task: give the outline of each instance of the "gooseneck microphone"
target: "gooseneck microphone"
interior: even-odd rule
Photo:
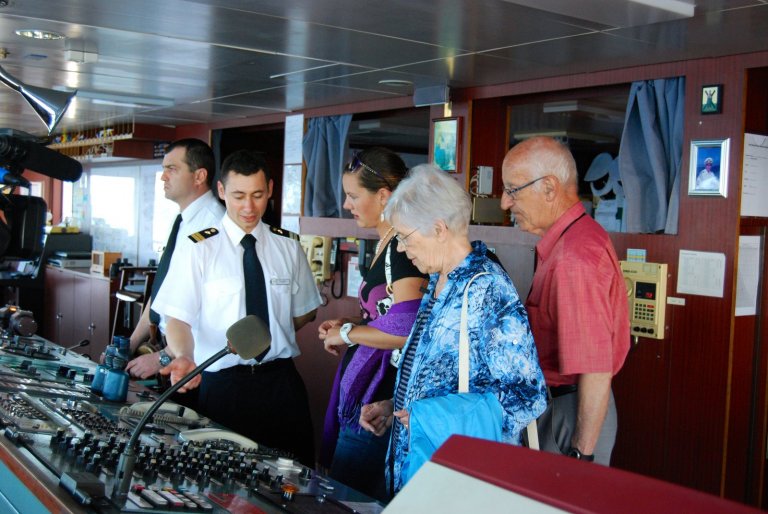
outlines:
[[[119,460],[116,476],[115,488],[113,492],[113,499],[123,499],[127,496],[136,459],[135,447],[144,427],[163,403],[174,393],[212,364],[232,352],[247,360],[255,357],[268,349],[271,344],[271,335],[268,328],[258,316],[249,315],[234,323],[226,332],[228,345],[201,364],[164,392],[145,413],[136,426]]]

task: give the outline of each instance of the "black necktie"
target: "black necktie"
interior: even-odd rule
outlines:
[[[246,315],[254,314],[258,316],[263,320],[267,327],[269,327],[269,321],[267,291],[263,269],[257,255],[255,247],[256,239],[252,234],[247,234],[241,239],[241,244],[244,248],[243,261],[243,265],[245,284]],[[259,361],[267,353],[265,352],[257,357]]]
[[[176,242],[177,237],[182,218],[180,213],[175,220],[164,250],[157,268],[156,274],[152,285],[151,298],[153,304],[154,300],[167,273]],[[160,322],[160,315],[150,308],[150,322],[156,325]]]

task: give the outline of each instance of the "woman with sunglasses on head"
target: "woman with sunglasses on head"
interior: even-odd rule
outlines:
[[[345,169],[342,180],[346,197],[343,208],[351,212],[360,228],[376,228],[379,238],[374,256],[359,290],[361,317],[326,320],[319,327],[319,336],[328,352],[337,355],[346,347],[336,375],[326,415],[320,463],[330,468],[330,477],[385,502],[384,466],[388,440],[362,430],[358,423],[361,405],[392,397],[395,379],[397,351],[403,346],[412,326],[423,294],[420,289],[426,284],[426,277],[398,249],[392,226],[384,220],[383,212],[389,198],[408,170],[398,154],[384,148],[374,147],[357,154]]]

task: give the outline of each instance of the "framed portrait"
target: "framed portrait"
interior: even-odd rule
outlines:
[[[729,139],[722,140],[692,141],[690,151],[689,187],[687,194],[701,196],[717,196],[726,197],[728,177],[728,157]]]
[[[438,167],[444,171],[454,173],[458,171],[460,159],[461,127],[461,117],[453,117],[451,118],[441,118],[433,120],[433,129],[432,160]]]
[[[722,101],[723,85],[706,85],[702,87],[701,105],[700,114],[718,114],[722,112]]]

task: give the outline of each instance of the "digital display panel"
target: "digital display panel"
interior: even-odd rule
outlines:
[[[639,299],[652,300],[656,300],[656,284],[654,283],[636,282],[635,289],[635,298]]]

